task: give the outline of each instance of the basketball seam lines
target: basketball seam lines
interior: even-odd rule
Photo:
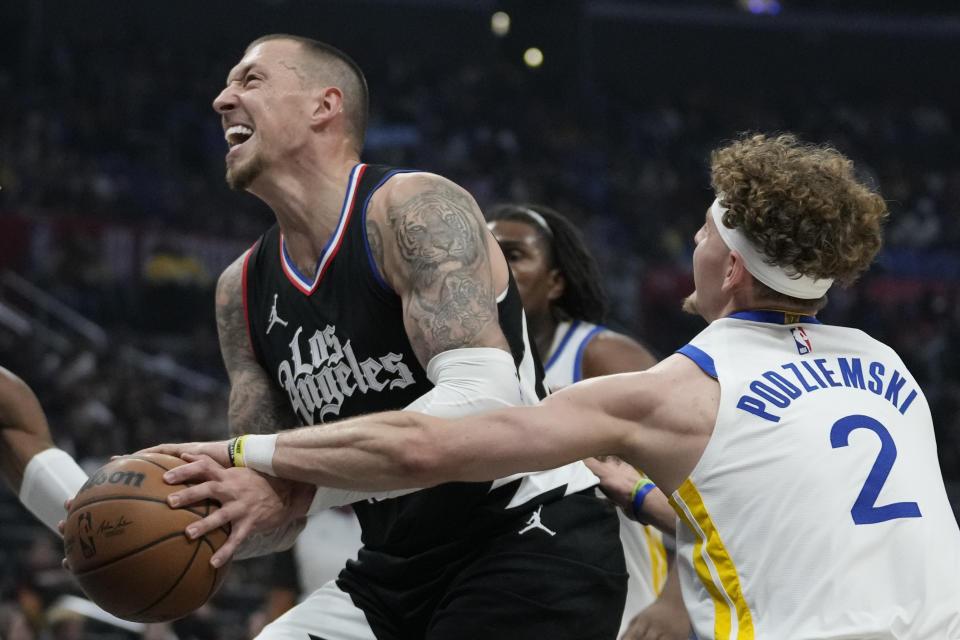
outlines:
[[[170,469],[151,459],[147,458],[141,457],[131,454],[132,455],[123,456],[124,459],[132,459],[147,462],[156,466],[164,470],[165,471],[169,471]]]
[[[138,553],[165,541],[185,534],[181,531],[170,534],[152,541],[148,544],[128,552],[120,556],[113,558],[108,561],[94,567],[79,571],[74,570],[74,574],[78,576],[86,574],[98,570],[116,562],[130,557]]]
[[[224,566],[223,568],[215,568],[213,578],[211,582],[210,588],[204,602],[208,601],[213,595],[217,588],[220,576],[220,572],[226,569]],[[216,549],[211,541],[207,539],[206,534],[200,539],[209,546],[211,551],[211,555],[216,552]]]
[[[166,598],[180,583],[191,567],[196,557],[200,547],[200,545],[196,544],[191,557],[184,567],[181,573],[165,592],[153,602],[147,606],[137,611],[133,615],[139,615],[155,606]]]
[[[70,512],[70,516],[78,510],[97,503],[115,500],[132,500],[158,502],[158,503],[167,504],[165,499],[152,498],[143,496],[123,495],[116,496],[105,496],[107,497],[93,499],[78,505],[74,505]],[[207,514],[188,507],[181,507],[171,510],[183,510],[202,517],[206,516]]]

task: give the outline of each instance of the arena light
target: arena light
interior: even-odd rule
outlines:
[[[494,35],[498,37],[504,37],[509,33],[511,26],[511,18],[509,14],[502,11],[497,11],[491,17],[491,30]]]
[[[538,47],[530,47],[523,53],[523,58],[526,65],[531,68],[537,68],[541,66],[544,60],[543,52]]]
[[[778,0],[738,0],[738,4],[740,8],[755,15],[776,15],[780,13],[782,6]]]

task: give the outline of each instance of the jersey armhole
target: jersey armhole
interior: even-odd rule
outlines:
[[[372,197],[383,184],[393,176],[402,173],[412,173],[419,172],[419,170],[407,170],[397,169],[389,172],[380,179],[380,180],[371,190],[364,201],[362,207],[361,216],[363,244],[371,270],[377,283],[385,290],[396,295],[396,293],[393,289],[386,281],[379,269],[373,256],[366,230],[367,215],[369,202]]]
[[[697,347],[689,343],[676,351],[676,352],[689,358],[703,370],[708,375],[716,379],[718,378],[714,361],[712,357]]]
[[[575,358],[573,374],[573,382],[575,383],[583,380],[582,359],[587,346],[596,335],[601,332],[606,330],[607,328],[598,324],[587,334],[579,346]]]

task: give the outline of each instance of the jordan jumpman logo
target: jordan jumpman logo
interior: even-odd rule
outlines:
[[[540,505],[537,510],[532,513],[530,518],[527,523],[527,526],[522,529],[518,532],[521,535],[533,529],[541,529],[546,532],[551,536],[557,535],[556,533],[545,526],[541,522],[541,515],[542,505]]]
[[[287,321],[280,318],[277,312],[277,306],[278,294],[275,294],[272,308],[268,320],[268,327],[265,333],[269,334],[274,325],[278,323],[284,326],[288,325]]]

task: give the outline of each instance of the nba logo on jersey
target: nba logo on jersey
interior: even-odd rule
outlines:
[[[803,328],[801,327],[793,327],[791,331],[800,355],[804,355],[812,351],[812,346]]]

